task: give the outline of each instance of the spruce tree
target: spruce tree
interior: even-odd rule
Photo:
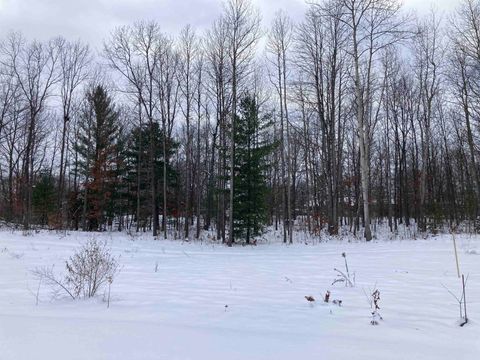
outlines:
[[[268,189],[266,179],[267,157],[271,152],[274,145],[268,141],[264,134],[271,124],[269,116],[260,117],[258,106],[254,97],[248,95],[241,100],[236,122],[235,146],[234,203],[234,237],[244,239],[248,245],[253,238],[261,234],[267,221],[268,211],[266,200]]]

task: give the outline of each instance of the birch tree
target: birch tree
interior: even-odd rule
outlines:
[[[287,240],[292,243],[292,237],[293,223],[291,207],[291,180],[290,127],[288,114],[287,75],[287,53],[292,43],[293,27],[290,19],[283,12],[278,12],[273,20],[270,31],[267,46],[267,50],[271,53],[274,70],[273,78],[272,82],[278,95],[278,99],[280,123],[280,139],[281,175],[283,186],[282,196],[283,230],[283,236],[285,244]]]
[[[410,35],[407,27],[408,19],[400,16],[401,4],[395,0],[340,0],[343,10],[338,17],[349,29],[349,43],[348,52],[352,59],[353,87],[355,98],[355,113],[357,124],[358,145],[360,150],[360,167],[364,222],[365,226],[364,235],[367,242],[373,238],[370,226],[370,210],[369,206],[370,190],[370,142],[372,137],[370,120],[371,116],[374,67],[378,52],[382,49],[403,39]]]

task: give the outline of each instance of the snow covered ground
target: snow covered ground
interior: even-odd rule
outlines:
[[[466,235],[457,237],[461,270],[468,275],[467,296],[469,323],[463,328],[458,326],[458,305],[442,284],[460,295],[460,283],[457,277],[451,237],[446,235],[423,240],[360,242],[334,241],[307,245],[300,243],[288,246],[279,243],[261,244],[255,247],[226,247],[217,244],[158,241],[131,237],[125,234],[99,234],[73,233],[63,236],[54,232],[23,236],[21,232],[2,230],[0,234],[0,360],[118,359],[383,359],[479,359],[480,352],[480,238]],[[52,299],[50,289],[44,285],[40,289],[40,303],[34,305],[38,282],[31,272],[35,267],[55,264],[56,271],[63,271],[65,261],[81,244],[93,236],[107,240],[122,267],[112,286],[112,302],[109,310],[101,295],[97,299],[75,301],[65,298]],[[384,321],[378,326],[370,326],[370,309],[365,294],[376,285],[381,293],[380,308]],[[356,286],[348,289],[342,284],[331,285],[335,275],[333,268],[344,269],[342,252],[346,252],[350,270],[356,274]],[[326,289],[331,291],[331,299],[342,299],[343,307],[321,302]],[[318,300],[311,305],[305,299],[307,294]]]

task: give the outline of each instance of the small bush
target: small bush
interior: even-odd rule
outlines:
[[[56,276],[52,267],[47,267],[37,268],[33,273],[40,281],[44,280],[52,287],[55,297],[61,292],[65,292],[73,299],[86,298],[90,298],[96,295],[99,289],[108,284],[110,286],[118,269],[118,262],[111,254],[105,243],[99,242],[96,240],[90,240],[73,254],[66,263],[67,274],[62,278]]]
[[[118,262],[111,254],[105,243],[102,243],[95,240],[90,240],[77,251],[66,263],[67,274],[65,278],[65,283],[75,298],[92,298],[97,292],[97,291],[113,279],[118,269]]]

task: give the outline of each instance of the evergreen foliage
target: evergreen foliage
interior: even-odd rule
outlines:
[[[270,117],[266,116],[260,117],[256,100],[252,96],[248,95],[241,100],[238,115],[236,121],[235,147],[234,202],[234,232],[235,238],[240,238],[245,240],[247,244],[255,237],[262,233],[268,217],[268,210],[266,199],[268,192],[266,177],[266,172],[268,168],[267,157],[272,151],[274,146],[263,134],[271,125]]]
[[[42,171],[38,179],[33,188],[32,195],[32,204],[35,217],[40,225],[49,225],[51,216],[55,213],[55,204],[56,194],[55,179],[50,173],[46,171]]]
[[[157,122],[152,124],[144,124],[134,127],[129,134],[128,141],[125,152],[127,170],[125,176],[125,181],[128,185],[129,193],[130,212],[138,217],[138,222],[137,226],[145,227],[151,208],[151,176],[149,176],[152,170],[151,152],[153,148],[153,152],[155,167],[156,179],[163,179],[163,168],[164,160],[162,144],[163,140],[163,131]],[[171,159],[178,144],[171,139],[167,139],[167,161],[166,165],[167,173],[167,182],[170,189],[176,188],[178,184],[178,175],[171,165]],[[158,191],[158,204],[163,203],[163,194]],[[137,210],[137,200],[139,200],[140,207]],[[152,141],[155,146],[150,146]]]
[[[84,216],[84,230],[100,230],[105,224],[107,219],[111,222],[114,210],[112,201],[117,183],[119,166],[121,162],[121,154],[118,150],[118,146],[122,139],[119,118],[119,113],[107,91],[101,84],[91,89],[87,94],[81,119],[79,135],[75,146],[80,156],[79,163],[80,172],[84,177],[82,200]]]

